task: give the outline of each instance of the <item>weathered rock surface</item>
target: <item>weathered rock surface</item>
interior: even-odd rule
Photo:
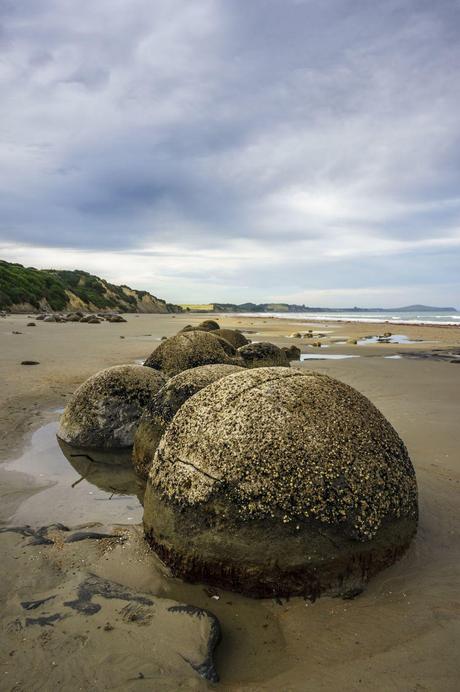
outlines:
[[[146,360],[144,366],[165,372],[169,377],[185,370],[203,365],[220,363],[227,364],[241,364],[234,349],[228,342],[222,343],[213,334],[202,331],[192,331],[188,332],[180,332],[174,336],[162,342]]]
[[[238,349],[238,354],[243,360],[246,366],[251,368],[264,367],[289,367],[289,361],[285,353],[277,346],[269,342],[256,342],[245,345]]]
[[[220,331],[212,333],[215,335],[226,340],[228,342],[236,349],[237,349],[250,343],[249,339],[248,339],[238,330],[228,329],[224,328],[218,330]]]
[[[294,345],[292,345],[288,347],[281,347],[281,349],[285,354],[287,358],[289,361],[300,360],[301,353],[301,349]]]
[[[183,403],[199,391],[210,384],[229,375],[244,369],[238,366],[223,364],[205,365],[184,371],[171,378],[162,388],[145,409],[135,433],[133,453],[133,465],[139,475],[143,478],[147,478],[157,447],[165,430]]]
[[[221,329],[217,321],[210,319],[201,322],[197,327],[197,329],[204,331],[211,331],[217,330]]]
[[[160,372],[138,365],[123,365],[105,369],[91,377],[78,388],[67,405],[61,418],[57,437],[76,447],[108,449],[128,447],[133,444],[134,431],[145,407],[164,384],[166,379]]]
[[[144,529],[148,541],[176,575],[258,596],[300,594],[312,599],[321,594],[346,595],[360,589],[373,574],[396,560],[404,552],[417,528],[417,494],[415,474],[406,449],[393,427],[369,400],[351,387],[322,374],[277,368],[261,368],[231,375],[205,387],[182,405],[160,441],[149,475],[144,503]]]

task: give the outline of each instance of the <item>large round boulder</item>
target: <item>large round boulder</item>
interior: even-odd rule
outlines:
[[[144,504],[144,527],[146,539],[175,574],[192,581],[202,581],[255,596],[298,595],[313,598],[321,594],[350,596],[357,593],[374,573],[397,560],[406,549],[417,528],[417,492],[415,475],[407,450],[393,427],[369,400],[348,385],[316,372],[271,368],[238,372],[207,386],[183,404],[162,437],[149,474]]]
[[[112,449],[129,447],[133,444],[134,432],[144,409],[165,383],[166,379],[163,374],[139,365],[123,365],[104,369],[88,379],[76,390],[62,414],[57,435],[61,440],[78,447],[101,449]]]
[[[157,447],[165,430],[183,403],[199,391],[210,384],[222,378],[243,370],[244,369],[236,365],[220,364],[201,366],[181,372],[170,379],[152,400],[143,413],[135,434],[133,452],[133,465],[138,474],[143,478],[147,478]]]
[[[301,356],[301,349],[294,345],[288,346],[290,347],[285,346],[281,347],[281,349],[285,354],[286,356],[289,361],[300,360]]]
[[[238,348],[238,354],[243,359],[245,366],[250,368],[267,367],[291,367],[287,355],[277,346],[269,342],[254,342]]]
[[[144,366],[165,372],[169,376],[173,376],[185,370],[207,364],[240,364],[235,349],[227,342],[223,343],[211,333],[200,331],[191,331],[189,332],[180,332],[162,342],[145,361]]]
[[[197,327],[197,329],[204,331],[213,331],[221,329],[217,321],[210,319],[209,319],[202,321]]]
[[[229,329],[225,328],[221,328],[218,332],[213,332],[213,334],[220,338],[224,339],[232,345],[236,349],[237,349],[250,343],[250,341],[238,330]]]

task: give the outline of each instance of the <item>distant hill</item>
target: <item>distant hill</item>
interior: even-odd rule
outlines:
[[[421,305],[413,305],[396,308],[362,308],[357,306],[346,308],[335,308],[315,307],[303,305],[280,303],[269,303],[257,304],[248,302],[242,304],[220,303],[215,303],[199,306],[187,305],[181,306],[186,310],[202,312],[211,312],[222,313],[229,312],[252,313],[277,313],[281,312],[292,313],[342,313],[365,312],[369,313],[374,312],[390,313],[395,312],[434,312],[447,313],[458,312],[454,307],[437,307]]]
[[[107,310],[122,312],[162,313],[183,312],[179,306],[167,303],[146,291],[135,290],[123,285],[119,286],[81,270],[40,270],[0,260],[0,309],[18,312],[63,311],[82,310],[88,312],[95,312]]]

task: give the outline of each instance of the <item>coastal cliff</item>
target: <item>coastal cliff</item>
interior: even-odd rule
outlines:
[[[135,290],[125,285],[114,285],[104,279],[80,270],[40,270],[0,260],[0,309],[18,313],[23,312],[41,312],[81,310],[87,312],[96,312],[104,310],[123,312],[156,313],[175,313],[182,312],[182,308],[158,298],[146,291]]]

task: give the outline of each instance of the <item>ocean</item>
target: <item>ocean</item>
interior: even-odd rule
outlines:
[[[385,323],[396,324],[400,323],[419,324],[452,325],[456,325],[460,326],[460,312],[454,313],[440,313],[435,311],[413,312],[399,312],[396,310],[392,312],[382,312],[377,310],[370,312],[362,312],[358,311],[348,312],[310,312],[306,313],[298,312],[242,313],[233,313],[233,314],[246,316],[251,315],[255,317],[273,317],[306,321],[350,321],[368,323]],[[230,313],[222,313],[227,315]]]

